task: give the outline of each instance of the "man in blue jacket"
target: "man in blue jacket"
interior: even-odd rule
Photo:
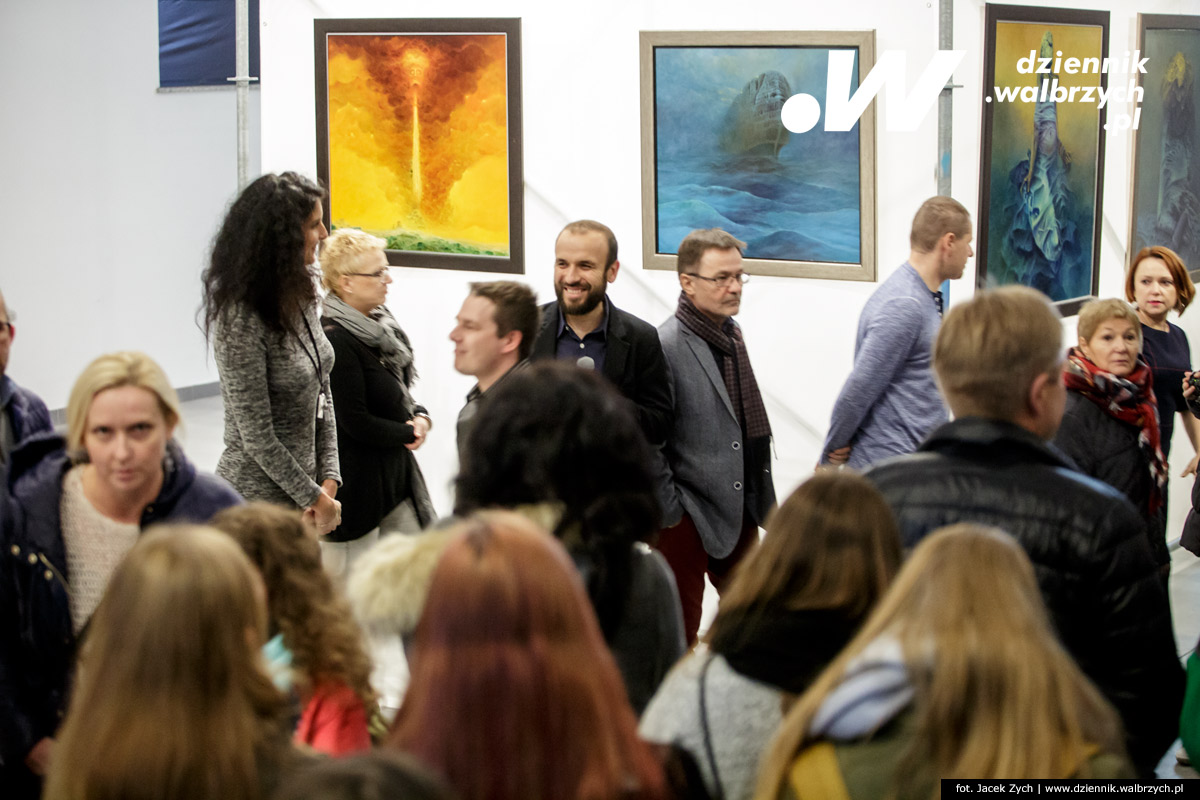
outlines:
[[[7,464],[10,454],[21,441],[37,433],[52,430],[50,414],[44,402],[34,393],[17,385],[6,373],[12,341],[15,336],[15,327],[12,313],[8,310],[2,293],[0,293],[0,465]]]

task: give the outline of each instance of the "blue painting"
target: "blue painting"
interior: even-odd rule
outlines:
[[[829,48],[800,46],[690,46],[654,48],[655,179],[656,252],[674,255],[681,240],[693,229],[719,227],[747,242],[746,258],[849,264],[863,263],[859,125],[846,132],[825,132],[823,119],[808,133],[790,134],[780,121],[780,108],[793,93],[811,94],[824,108]]]
[[[1200,82],[1196,79],[1200,64],[1200,17],[1142,15],[1142,54],[1148,57],[1146,74],[1139,77],[1145,93],[1136,141],[1134,197],[1130,257],[1145,246],[1162,245],[1174,250],[1192,272],[1200,268],[1200,135]]]

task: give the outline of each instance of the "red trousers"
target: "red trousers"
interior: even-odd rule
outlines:
[[[684,629],[689,646],[695,643],[702,615],[705,577],[706,573],[718,592],[722,591],[732,570],[758,541],[758,525],[744,514],[739,539],[732,552],[724,558],[714,558],[706,552],[695,524],[689,514],[685,513],[679,523],[660,532],[657,547],[672,569],[677,585],[683,613]]]

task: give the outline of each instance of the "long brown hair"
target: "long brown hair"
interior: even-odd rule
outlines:
[[[564,549],[555,539],[520,516],[507,512],[481,512],[459,524],[437,567],[416,635],[411,663],[412,679],[387,745],[411,753],[442,774],[465,800],[660,800],[664,793],[662,769],[650,747],[637,738],[636,721],[614,660],[606,647],[581,581]]]
[[[862,618],[882,595],[898,569],[901,558],[900,536],[896,521],[885,500],[869,481],[851,472],[820,472],[799,486],[771,516],[762,542],[738,565],[706,638],[709,642],[730,635],[732,626],[744,627],[754,616],[776,610],[840,609],[851,619]]]
[[[841,681],[848,665],[879,637],[893,636],[899,641],[914,694],[915,731],[911,742],[894,771],[894,796],[911,796],[922,785],[936,785],[939,778],[1017,779],[1026,778],[1063,778],[1086,774],[1088,757],[1098,748],[1105,753],[1125,754],[1117,715],[1058,642],[1050,623],[1028,558],[1013,538],[999,529],[961,523],[932,533],[918,545],[860,632],[796,704],[783,723],[763,762],[756,798],[780,797],[796,754],[814,742],[809,732],[815,714]]]
[[[215,797],[233,800],[258,800],[261,772],[287,748],[286,702],[260,667],[259,648],[267,630],[262,584],[249,560],[227,536],[201,526],[163,526],[146,533],[118,567],[91,622],[79,664],[78,681],[52,762],[44,797],[54,800],[210,800]]]
[[[254,502],[246,505],[227,508],[214,517],[211,524],[234,538],[259,570],[266,585],[268,612],[292,654],[294,666],[312,686],[328,679],[344,683],[356,693],[369,711],[377,699],[370,684],[371,664],[361,633],[343,596],[338,592],[322,566],[319,545],[305,529],[299,513],[263,502]]]

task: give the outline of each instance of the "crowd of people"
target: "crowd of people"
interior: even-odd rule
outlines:
[[[45,403],[4,375],[15,319],[0,296],[0,781],[5,797],[59,800],[384,797],[477,800],[770,800],[936,796],[939,778],[1149,777],[1179,732],[1185,680],[1175,649],[1167,591],[1166,460],[1176,413],[1195,445],[1199,410],[1186,336],[1166,319],[1195,295],[1185,266],[1171,250],[1147,247],[1132,260],[1124,299],[1092,301],[1080,311],[1077,347],[1063,349],[1061,318],[1046,297],[1022,286],[985,290],[945,311],[939,286],[961,276],[972,251],[971,215],[950,197],[929,198],[914,215],[909,260],[878,288],[861,315],[851,376],[837,399],[818,471],[777,505],[771,466],[772,428],[740,326],[744,244],[720,229],[692,231],[678,247],[678,309],[658,328],[616,307],[606,293],[621,268],[613,231],[590,219],[567,224],[555,242],[554,301],[538,308],[533,290],[515,280],[472,284],[452,330],[455,369],[476,379],[456,423],[459,464],[452,514],[438,519],[416,457],[434,422],[414,395],[418,356],[386,303],[391,277],[383,240],[357,230],[326,231],[321,187],[286,172],[254,180],[228,209],[202,280],[202,319],[220,370],[225,448],[213,476],[195,470],[172,435],[184,420],[165,372],[141,352],[104,354],[83,370],[69,396],[65,437],[54,432]],[[393,719],[379,699],[371,634],[398,634],[411,676]],[[706,580],[721,596],[715,619],[700,632]]]

